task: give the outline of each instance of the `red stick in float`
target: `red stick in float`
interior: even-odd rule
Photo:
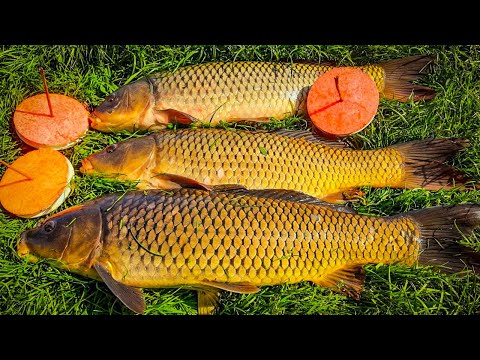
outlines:
[[[34,180],[31,177],[21,171],[10,165],[4,161],[0,159],[0,163],[20,174],[30,180]]]
[[[44,72],[43,68],[40,68],[39,70],[42,77],[43,82],[46,95],[49,108],[50,113],[50,117],[52,117],[54,116],[50,99],[49,95],[48,88]]]

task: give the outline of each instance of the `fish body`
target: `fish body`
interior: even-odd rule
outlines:
[[[466,146],[467,142],[461,139],[435,139],[416,141],[375,150],[353,150],[341,142],[324,139],[309,132],[281,130],[277,131],[255,131],[201,128],[197,129],[161,130],[153,134],[128,140],[111,145],[102,151],[89,156],[82,161],[81,171],[87,174],[95,172],[122,180],[139,181],[138,187],[167,189],[191,182],[208,186],[214,185],[237,184],[253,189],[286,189],[299,191],[332,202],[343,201],[347,193],[355,192],[360,186],[409,188],[420,187],[433,190],[461,185],[465,181],[459,173],[443,163],[447,157]]]
[[[480,222],[480,207],[476,205],[462,205],[446,208],[440,207],[417,211],[390,217],[375,217],[340,211],[333,205],[325,204],[320,200],[298,192],[270,190],[250,191],[238,186],[224,186],[210,190],[181,188],[168,192],[160,190],[136,191],[106,196],[63,211],[49,218],[37,228],[24,232],[18,247],[19,255],[53,259],[57,266],[90,277],[103,280],[114,293],[133,311],[143,312],[145,306],[140,288],[151,288],[187,286],[199,290],[199,305],[211,309],[217,300],[218,290],[246,293],[258,292],[260,286],[309,281],[359,298],[364,280],[363,265],[373,263],[413,265],[417,263],[436,265],[448,264],[450,271],[459,271],[465,267],[478,264],[479,255],[455,242],[464,234],[468,235]],[[438,242],[428,240],[434,237]]]
[[[94,129],[107,132],[163,129],[167,123],[189,124],[193,122],[200,122],[214,124],[221,122],[250,120],[255,121],[264,121],[274,118],[281,119],[295,114],[306,115],[306,101],[309,89],[320,75],[333,68],[333,64],[309,63],[294,63],[247,61],[235,61],[198,64],[179,68],[172,72],[162,72],[148,76],[123,86],[108,96],[91,114],[91,125]],[[419,78],[422,71],[432,60],[431,56],[421,55],[392,60],[381,64],[371,64],[358,67],[373,78],[380,95],[385,98],[405,101],[411,98],[415,100],[430,99],[435,95],[435,91],[420,85],[412,84],[411,81]]]

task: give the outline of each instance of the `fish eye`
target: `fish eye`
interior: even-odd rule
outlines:
[[[106,147],[106,152],[108,153],[112,153],[116,150],[117,146],[117,144],[112,144]]]
[[[51,220],[49,221],[47,221],[43,226],[44,231],[47,233],[49,233],[54,230],[56,225],[55,221]]]
[[[112,94],[108,96],[107,95],[106,100],[108,102],[113,102],[115,100],[115,96],[116,95]]]

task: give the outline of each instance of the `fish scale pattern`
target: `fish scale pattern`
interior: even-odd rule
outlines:
[[[169,75],[161,74],[151,77],[156,84],[155,101],[157,110],[178,109],[204,122],[218,123],[219,121],[266,118],[266,116],[280,119],[293,114],[306,112],[306,101],[309,88],[321,74],[333,68],[329,65],[312,63],[283,63],[239,61],[230,62],[207,63],[181,67]],[[383,68],[377,65],[367,65],[358,67],[371,76],[380,92],[384,90],[385,73]]]
[[[390,186],[401,185],[404,178],[403,158],[399,152],[392,148],[364,151],[338,148],[330,146],[310,138],[312,134],[305,133],[301,136],[294,132],[242,131],[225,131],[221,129],[200,129],[193,131],[186,129],[174,131],[161,131],[153,135],[157,146],[155,165],[149,173],[144,174],[144,180],[149,181],[162,173],[182,175],[208,185],[231,184],[239,184],[251,189],[273,188],[301,191],[320,198],[344,190],[362,186]]]
[[[130,192],[110,205],[108,211],[104,211],[104,233],[102,255],[112,264],[114,277],[128,285],[142,287],[156,287],[195,284],[205,281],[229,283],[247,282],[258,286],[285,282],[293,283],[305,280],[316,281],[338,269],[360,264],[402,262],[410,264],[417,259],[419,230],[409,218],[397,217],[390,219],[370,217],[347,213],[339,213],[327,207],[228,191],[214,191],[210,192],[194,189],[178,189],[170,192],[155,190]]]

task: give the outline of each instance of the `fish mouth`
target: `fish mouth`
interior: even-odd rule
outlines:
[[[17,254],[22,258],[24,258],[31,253],[26,242],[27,241],[26,234],[25,232],[21,234],[20,240],[17,246]]]
[[[80,172],[84,174],[89,174],[94,172],[94,168],[90,161],[89,160],[85,158],[86,159],[81,160],[81,164],[82,164],[80,168]]]
[[[100,118],[96,115],[96,110],[94,110],[94,111],[90,113],[88,117],[90,121],[90,125],[92,128],[96,128],[98,125],[98,124],[102,122]]]

